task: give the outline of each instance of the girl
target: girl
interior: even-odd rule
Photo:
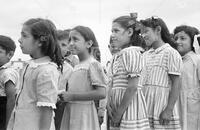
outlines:
[[[111,37],[113,42],[111,43],[114,48],[119,48],[120,51],[114,55],[113,59],[112,68],[112,83],[111,87],[109,91],[107,107],[109,118],[111,119],[111,123],[107,126],[116,129],[125,130],[132,129],[130,130],[149,129],[149,124],[148,119],[146,113],[146,105],[144,97],[140,87],[138,87],[138,77],[140,76],[141,66],[141,51],[144,50],[140,47],[143,43],[143,39],[139,35],[139,33],[135,30],[136,26],[135,21],[137,20],[133,17],[127,16],[122,16],[115,19],[112,24],[112,33]]]
[[[199,112],[200,108],[200,63],[200,56],[197,54],[200,54],[199,47],[199,43],[200,43],[197,39],[197,37],[200,37],[199,32],[196,28],[189,26],[183,25],[175,28],[174,33],[174,37],[177,45],[177,49],[181,55],[183,60],[183,68],[181,78],[182,76],[181,83],[181,91],[180,95],[181,111],[182,118],[181,119],[183,127],[183,130],[196,130],[200,129],[200,116]]]
[[[21,33],[21,37],[19,40],[21,49],[24,54],[29,54],[33,59],[25,65],[22,75],[21,82],[20,90],[18,95],[16,101],[15,107],[8,125],[8,130],[50,130],[54,129],[53,115],[53,111],[56,107],[55,104],[57,100],[57,87],[59,75],[58,67],[62,69],[62,58],[61,54],[60,49],[57,43],[56,33],[56,29],[53,23],[49,20],[37,18],[35,19],[30,19],[24,23]]]
[[[144,38],[146,42],[146,45],[151,48],[143,54],[144,67],[142,73],[141,83],[144,87],[144,91],[145,97],[147,104],[148,115],[150,123],[150,127],[153,129],[180,129],[180,125],[176,102],[179,94],[179,90],[178,85],[182,63],[181,58],[177,51],[169,45],[174,45],[171,36],[167,27],[163,20],[159,18],[153,17],[140,21],[143,26],[141,30],[141,34]]]
[[[82,26],[77,26],[71,30],[70,35],[70,44],[71,50],[73,54],[78,55],[80,62],[79,64],[75,66],[74,70],[68,82],[68,91],[61,94],[60,97],[62,101],[67,102],[64,113],[61,125],[61,130],[100,130],[97,113],[95,106],[94,100],[97,100],[105,98],[106,92],[105,94],[106,80],[103,68],[97,60],[91,55],[92,49],[98,47],[98,43],[97,42],[94,34],[90,28]]]

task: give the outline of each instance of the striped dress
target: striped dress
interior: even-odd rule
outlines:
[[[118,108],[123,98],[125,92],[128,85],[128,78],[129,76],[134,77],[140,76],[141,68],[141,48],[137,47],[130,47],[120,51],[119,53],[115,55],[114,60],[112,64],[112,87],[111,92],[109,97],[110,99],[110,105],[116,109]],[[147,116],[146,105],[144,97],[141,88],[138,87],[137,91],[128,107],[124,113],[121,120],[120,127],[114,129],[123,130],[145,130],[149,128],[149,122]]]
[[[172,119],[169,124],[164,126],[159,124],[159,117],[161,113],[165,108],[167,106],[168,100],[169,95],[171,87],[171,81],[169,75],[170,74],[175,75],[179,75],[181,74],[181,70],[182,62],[181,57],[178,52],[174,49],[168,44],[166,42],[166,44],[156,49],[151,49],[149,50],[143,54],[143,64],[144,66],[141,74],[142,74],[139,84],[143,85],[145,98],[146,99],[148,114],[149,119],[150,123],[150,127],[153,129],[163,129],[161,130],[168,129],[180,129],[180,124],[178,112],[177,103],[176,104],[173,111],[173,115]]]

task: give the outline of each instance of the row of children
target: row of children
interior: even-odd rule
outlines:
[[[94,101],[102,99],[106,97],[106,106],[107,114],[102,125],[106,124],[107,129],[119,130],[134,129],[189,129],[194,130],[198,129],[200,117],[199,113],[200,103],[199,77],[200,73],[199,68],[199,45],[197,35],[199,32],[196,28],[188,26],[178,26],[174,31],[174,41],[165,23],[161,18],[153,17],[138,22],[133,15],[118,17],[112,23],[112,33],[109,47],[113,56],[106,74],[99,61],[98,43],[93,32],[90,28],[82,26],[78,26],[68,31],[64,31],[68,34],[61,36],[56,29],[55,25],[49,20],[37,18],[38,19],[30,19],[24,23],[19,41],[23,53],[31,56],[32,60],[28,61],[20,74],[20,79],[17,73],[5,72],[10,69],[6,66],[13,54],[15,49],[14,42],[1,42],[2,63],[1,66],[1,97],[7,97],[7,106],[6,115],[7,122],[3,124],[10,130],[42,130],[55,129],[53,116],[57,101],[62,103],[57,105],[56,116],[56,123],[57,129],[66,130],[99,130],[100,128],[98,116]],[[71,53],[78,56],[79,62],[73,61]],[[19,79],[18,95],[15,98],[15,88]],[[69,54],[68,45],[70,46],[70,52]],[[13,48],[8,51],[7,48]],[[95,56],[90,55],[95,53]]]

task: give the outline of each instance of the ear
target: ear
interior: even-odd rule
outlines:
[[[160,26],[157,26],[155,29],[156,32],[160,34],[162,29],[161,28]]]
[[[93,45],[93,41],[92,40],[88,40],[90,41],[87,41],[87,48],[89,48]]]
[[[130,36],[130,38],[133,34],[133,29],[132,28],[128,28],[127,33],[128,31],[128,36]]]
[[[11,51],[7,53],[7,56],[9,60],[13,57],[14,53],[14,51]]]

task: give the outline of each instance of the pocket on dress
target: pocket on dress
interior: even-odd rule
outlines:
[[[187,109],[188,113],[196,113],[198,115],[200,108],[200,100],[199,99],[195,99],[189,98],[187,100]]]

